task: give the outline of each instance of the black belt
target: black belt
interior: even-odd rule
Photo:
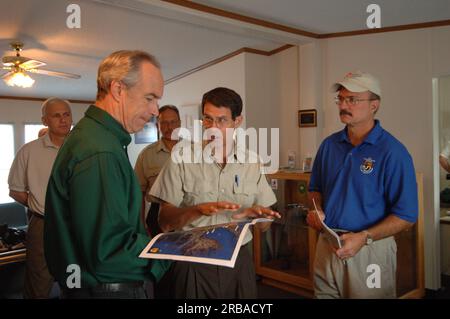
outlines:
[[[91,288],[90,289],[94,291],[97,290],[114,292],[121,291],[126,289],[143,287],[144,283],[141,281],[137,281],[139,282],[133,282],[113,283],[102,283],[95,286]]]

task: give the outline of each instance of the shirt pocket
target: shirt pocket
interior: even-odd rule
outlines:
[[[258,190],[256,182],[251,182],[247,181],[238,185],[235,183],[233,187],[233,191],[234,201],[235,202],[241,205],[242,207],[247,208],[253,206],[255,203],[256,196],[258,192]]]

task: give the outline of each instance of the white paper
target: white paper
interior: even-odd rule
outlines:
[[[320,217],[314,198],[313,197],[313,202],[315,210],[316,213],[318,218],[321,223],[324,234],[332,246],[337,249],[342,247],[342,243],[339,237],[336,232],[335,232],[324,223]]]
[[[249,226],[261,222],[272,222],[272,219],[264,218],[255,219],[208,226],[195,228],[187,231],[179,231],[159,234],[153,238],[138,257],[153,259],[163,259],[194,262],[224,266],[233,268],[243,240]]]

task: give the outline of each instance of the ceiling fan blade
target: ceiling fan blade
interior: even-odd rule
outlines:
[[[10,66],[19,65],[25,63],[32,59],[22,56],[5,56],[2,58],[2,62],[4,66]]]
[[[36,73],[50,76],[54,76],[64,78],[78,79],[82,76],[75,74],[67,73],[54,71],[38,69],[29,69],[28,72]]]
[[[13,74],[15,72],[11,71],[9,72],[8,72],[1,76],[2,79],[4,79]]]
[[[46,63],[41,61],[35,60],[29,60],[25,62],[20,64],[20,68],[27,70],[36,68],[47,65],[46,64]]]

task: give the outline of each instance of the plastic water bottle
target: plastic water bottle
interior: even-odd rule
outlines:
[[[288,165],[289,169],[294,169],[295,167],[295,156],[296,156],[294,151],[288,151]]]

